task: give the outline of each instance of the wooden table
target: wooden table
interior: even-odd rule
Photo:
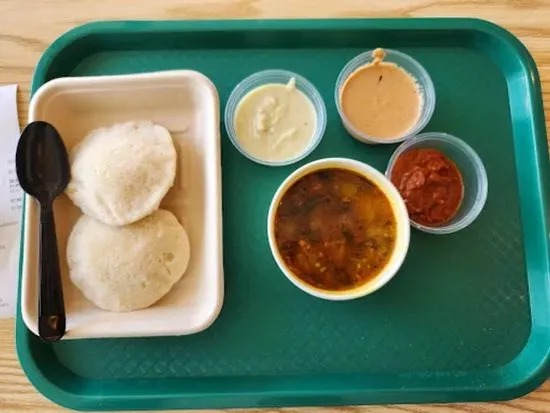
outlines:
[[[111,19],[197,19],[212,18],[371,17],[386,17],[455,16],[484,18],[506,27],[521,39],[533,54],[538,65],[543,86],[546,118],[550,113],[550,0],[346,0],[0,0],[0,84],[18,83],[20,87],[18,98],[20,123],[26,123],[31,76],[41,54],[54,39],[70,28],[92,20]],[[65,410],[48,401],[34,390],[19,367],[14,348],[14,320],[0,320],[0,413],[29,412],[51,413]],[[504,403],[486,403],[424,406],[414,405],[313,409],[280,409],[289,412],[350,412],[400,413],[404,412],[449,413],[468,412],[531,413],[550,412],[550,380],[538,390],[524,398]]]

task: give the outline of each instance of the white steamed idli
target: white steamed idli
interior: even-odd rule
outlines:
[[[70,199],[85,213],[106,224],[119,226],[138,221],[158,209],[163,198],[173,184],[175,179],[177,154],[170,134],[166,128],[146,121],[116,124],[106,128],[97,129],[88,134],[83,141],[70,151],[71,179],[66,191]]]
[[[70,235],[67,247],[67,259],[70,277],[74,285],[84,294],[86,298],[102,309],[113,311],[130,311],[149,307],[167,294],[175,283],[181,278],[187,267],[190,255],[190,247],[187,233],[173,214],[160,208],[151,215],[142,220],[124,227],[114,227],[106,225],[86,215],[80,217]]]

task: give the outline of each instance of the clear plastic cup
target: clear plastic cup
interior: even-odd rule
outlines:
[[[319,144],[323,136],[326,126],[327,119],[326,108],[322,97],[313,84],[303,77],[295,73],[284,70],[273,69],[258,72],[242,80],[232,91],[226,105],[224,117],[225,128],[232,143],[239,152],[249,159],[260,164],[271,166],[284,166],[292,164],[301,160],[308,156]],[[271,161],[260,159],[251,155],[240,145],[236,135],[234,122],[235,118],[235,113],[239,103],[249,92],[258,87],[267,84],[287,84],[294,77],[296,88],[305,94],[313,104],[316,112],[317,122],[314,132],[309,144],[302,153],[293,158],[282,161]]]
[[[475,151],[467,144],[458,138],[449,134],[438,132],[423,133],[409,140],[399,146],[391,157],[385,174],[387,178],[391,180],[392,170],[396,160],[400,155],[412,149],[429,148],[439,150],[455,163],[462,175],[464,187],[464,196],[461,204],[455,216],[448,222],[443,225],[431,227],[419,224],[410,217],[410,222],[413,227],[425,232],[435,234],[448,234],[456,232],[468,226],[479,216],[486,202],[488,191],[488,181],[486,171],[482,161]]]
[[[393,63],[403,69],[412,76],[416,80],[419,91],[422,97],[422,104],[420,116],[415,126],[414,126],[402,135],[389,138],[382,138],[366,134],[356,129],[346,117],[341,106],[340,96],[341,90],[349,76],[362,66],[372,63],[374,50],[370,50],[355,57],[347,63],[338,76],[335,89],[335,100],[337,109],[344,126],[350,135],[362,142],[370,144],[389,144],[401,142],[406,140],[417,134],[426,127],[432,116],[435,108],[436,97],[434,85],[428,73],[420,63],[411,57],[401,52],[390,49],[384,49],[385,53],[384,62]]]

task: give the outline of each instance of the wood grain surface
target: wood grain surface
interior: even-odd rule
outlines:
[[[20,84],[18,98],[20,123],[26,123],[31,76],[41,54],[54,39],[70,28],[94,20],[115,19],[291,18],[356,17],[476,17],[490,20],[510,30],[524,42],[536,60],[542,80],[546,119],[550,113],[550,0],[298,0],[0,0],[0,84]],[[404,413],[408,412],[427,413],[535,413],[550,412],[550,381],[537,390],[524,398],[508,402],[442,405],[365,406],[361,407],[246,410],[246,412],[288,412]],[[0,413],[25,412],[52,413],[66,411],[48,401],[34,390],[21,371],[15,352],[13,320],[0,320]]]

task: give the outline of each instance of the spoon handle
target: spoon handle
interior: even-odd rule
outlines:
[[[39,278],[40,286],[38,328],[40,338],[47,342],[53,342],[57,341],[64,335],[66,328],[66,320],[60,270],[53,208],[51,204],[46,206],[41,207],[40,221],[41,225],[40,244],[40,273]]]

